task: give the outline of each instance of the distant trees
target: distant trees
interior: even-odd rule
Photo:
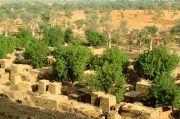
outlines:
[[[56,26],[48,28],[43,31],[44,33],[43,41],[44,40],[47,42],[49,46],[58,46],[63,44],[64,42],[64,34],[61,28],[62,27]]]
[[[85,23],[85,20],[81,19],[76,21],[75,22],[76,26],[77,24],[77,29],[78,29],[82,28]]]
[[[171,28],[171,32],[172,34],[176,34],[180,36],[180,20],[178,21],[177,22],[175,26]]]
[[[25,58],[31,61],[32,65],[34,68],[38,68],[42,67],[47,66],[47,61],[46,57],[48,56],[49,52],[48,46],[47,43],[46,43],[43,41],[34,40],[33,42],[32,40],[26,49],[24,54]]]
[[[123,53],[122,52],[121,50],[112,48],[106,51],[100,59],[101,61],[96,65],[100,64],[99,65],[97,68],[97,78],[93,79],[89,82],[91,90],[93,91],[97,91],[99,90],[104,91],[108,93],[112,94],[116,96],[118,102],[122,101],[123,100],[123,96],[125,83],[125,77],[123,73],[122,72],[124,67],[128,60],[127,56]]]
[[[149,39],[148,38],[148,32],[146,30],[142,29],[139,31],[138,30],[136,42],[139,48],[139,52],[141,53],[145,44]]]
[[[96,10],[90,9],[88,9],[84,12],[86,12],[86,28],[88,29],[91,28],[89,29],[93,29],[97,30],[98,26],[98,15]]]
[[[154,38],[158,30],[158,27],[154,25],[152,26],[148,26],[144,27],[144,31],[145,29],[147,31],[149,35],[148,36],[149,42],[148,40],[149,44],[149,50],[152,50],[153,46],[153,36]]]
[[[86,33],[86,38],[87,40],[90,44],[91,45],[99,46],[106,45],[107,41],[107,37],[102,33],[97,32],[96,30],[91,28],[92,29],[87,29],[85,35]]]
[[[58,80],[63,82],[64,83],[68,82],[72,82],[72,83],[76,81],[82,80],[84,75],[84,71],[87,64],[86,64],[90,58],[90,54],[91,54],[90,50],[84,47],[80,46],[69,46],[67,47],[60,47],[56,49],[53,53],[56,59],[56,61],[53,67],[54,70],[58,78]]]
[[[179,61],[179,57],[178,56],[174,54],[170,54],[167,49],[159,47],[157,48],[155,48],[151,51],[146,52],[143,54],[141,54],[136,58],[134,67],[139,74],[147,79],[153,80],[158,76],[165,72],[169,72],[170,73],[177,65]]]

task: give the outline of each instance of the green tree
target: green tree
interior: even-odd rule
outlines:
[[[134,66],[136,70],[139,74],[147,79],[149,79],[153,80],[155,77],[160,75],[165,72],[170,72],[174,69],[175,69],[179,61],[179,57],[178,56],[174,54],[170,54],[167,50],[168,49],[164,48],[158,47],[159,48],[155,48],[151,51],[146,52],[142,54],[141,54],[136,58]]]
[[[67,28],[65,31],[64,36],[64,40],[67,44],[68,43],[72,42],[74,38],[73,34],[73,30],[71,28]]]
[[[151,101],[155,101],[153,102],[151,102],[157,106],[164,106],[164,105],[168,106],[172,105],[171,106],[175,105],[175,106],[179,104],[179,102],[174,102],[178,100],[175,100],[177,95],[177,91],[178,89],[176,85],[175,84],[175,79],[173,79],[173,77],[168,73],[164,73],[156,77],[150,89],[149,95],[151,99]]]
[[[88,83],[90,83],[90,87],[92,91],[97,91],[99,90],[104,91],[107,93],[108,93],[112,94],[116,96],[118,102],[119,102],[123,100],[123,96],[125,83],[125,77],[123,73],[122,72],[128,60],[128,58],[121,50],[112,48],[110,49],[108,49],[102,57],[100,63],[100,64],[97,68],[97,79],[92,80]]]
[[[107,37],[102,33],[100,33],[93,29],[87,29],[85,34],[86,36],[87,41],[92,45],[99,46],[105,45],[107,42]]]
[[[0,37],[0,59],[5,58],[5,57],[7,54],[8,53],[12,53],[15,48],[17,47],[18,43],[17,41],[19,40],[13,37],[11,37],[7,36],[9,37],[1,36]]]
[[[56,27],[51,27],[45,30],[44,31],[44,35],[43,39],[47,42],[49,46],[58,46],[63,44],[64,42],[64,34],[62,30],[59,26],[54,26]]]
[[[53,53],[56,59],[57,59],[53,67],[54,70],[59,80],[64,83],[68,82],[72,82],[82,80],[84,75],[84,71],[87,63],[90,57],[90,50],[84,47],[80,46],[70,46],[66,47],[60,47],[56,49]]]
[[[20,28],[18,33],[16,34],[16,38],[20,39],[18,40],[19,42],[19,47],[27,47],[28,44],[33,40],[34,40],[34,39],[30,30],[24,28]]]
[[[47,61],[46,57],[48,56],[49,52],[48,46],[47,43],[46,43],[43,41],[34,40],[33,42],[32,40],[26,49],[24,55],[26,59],[30,60],[33,66],[33,67],[38,68],[42,67],[47,66]]]

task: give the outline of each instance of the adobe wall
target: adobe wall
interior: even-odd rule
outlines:
[[[3,97],[0,97],[0,119],[92,119],[77,113],[63,112],[55,112],[47,110],[44,110],[27,106],[22,105],[11,101],[7,98]]]

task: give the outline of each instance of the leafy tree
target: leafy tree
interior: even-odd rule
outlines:
[[[86,37],[88,42],[92,45],[101,46],[106,44],[107,43],[107,39],[105,35],[102,33],[98,33],[96,30],[92,29],[87,29],[86,32]]]
[[[64,41],[67,43],[72,42],[73,38],[74,40],[73,33],[73,32],[71,28],[67,28],[64,34]]]
[[[45,30],[44,33],[44,38],[43,39],[47,42],[49,46],[58,46],[63,44],[64,42],[64,34],[62,30],[59,26],[54,26],[56,27],[51,27]]]
[[[10,37],[0,36],[0,59],[5,58],[6,54],[9,53],[13,52],[14,48],[15,49],[18,44],[17,39],[13,37]]]
[[[47,61],[46,57],[48,56],[49,52],[48,46],[47,43],[43,42],[45,41],[40,41],[34,40],[33,42],[32,40],[26,49],[24,55],[26,59],[30,60],[33,66],[33,67],[38,68],[42,67],[47,66]]]
[[[172,105],[176,105],[180,102],[175,102],[176,100],[175,101],[177,94],[177,89],[178,91],[176,84],[175,86],[175,81],[172,76],[168,73],[164,73],[156,77],[150,89],[149,96],[150,94],[151,101],[155,101],[153,103],[157,106],[161,106],[165,105],[168,106]]]
[[[160,47],[156,48],[155,48],[151,51],[146,52],[143,54],[141,54],[136,58],[134,68],[135,66],[136,71],[142,76],[148,79],[149,79],[153,80],[156,76],[160,75],[165,72],[171,72],[177,65],[179,61],[179,57],[178,56],[174,54],[170,54],[167,50],[167,49]]]
[[[34,40],[34,39],[30,30],[24,28],[20,28],[18,33],[16,34],[16,38],[20,39],[18,40],[19,42],[19,47],[27,47],[28,44],[33,40]]]
[[[107,93],[108,93],[112,94],[116,96],[118,102],[122,101],[123,97],[125,82],[125,77],[123,73],[122,72],[124,67],[128,60],[127,56],[124,54],[123,54],[121,50],[112,48],[113,49],[108,49],[102,57],[101,62],[97,69],[97,79],[92,80],[88,83],[90,83],[90,87],[92,91],[97,91],[99,90],[104,91]]]
[[[59,80],[63,82],[63,83],[72,81],[70,82],[78,81],[83,79],[85,67],[90,57],[90,50],[84,47],[80,46],[70,46],[66,47],[60,47],[56,49],[53,53],[56,59],[57,59],[53,67],[54,70]]]

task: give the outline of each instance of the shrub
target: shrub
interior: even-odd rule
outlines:
[[[146,52],[143,54],[141,54],[136,58],[134,67],[139,74],[140,75],[145,78],[153,80],[156,76],[160,75],[165,72],[171,72],[177,65],[179,61],[179,57],[178,56],[174,54],[170,54],[167,50],[167,49],[159,47],[160,48],[155,48],[151,51]]]
[[[168,73],[164,73],[156,77],[150,89],[150,93],[149,94],[151,98],[154,102],[153,103],[157,106],[161,106],[165,105],[168,106],[173,105],[173,102],[176,106],[177,103],[174,103],[175,99],[176,99],[177,91],[177,86],[175,85],[175,81],[172,76]]]
[[[68,28],[67,28],[64,34],[64,41],[67,43],[69,43],[73,41],[74,40],[73,33],[72,29]]]
[[[33,66],[33,67],[38,68],[43,67],[47,65],[47,61],[46,57],[48,56],[49,52],[48,46],[47,43],[43,42],[45,41],[39,41],[35,40],[31,42],[28,47],[27,46],[24,54],[25,58],[30,60]]]
[[[89,45],[100,46],[105,45],[107,43],[107,39],[106,35],[105,35],[102,33],[98,33],[96,30],[92,29],[87,29],[86,31],[86,35],[87,41],[91,44]]]
[[[52,47],[62,45],[64,42],[64,34],[61,28],[62,27],[56,26],[55,27],[51,27],[44,30],[44,38],[43,39],[47,42],[49,46],[54,46]]]
[[[117,49],[108,49],[102,57],[102,61],[97,69],[97,79],[92,80],[89,82],[90,86],[90,89],[92,89],[92,91],[96,91],[99,90],[104,91],[108,93],[112,94],[116,96],[118,102],[122,101],[123,100],[123,96],[125,83],[125,77],[123,73],[122,74],[123,68],[128,60],[127,56],[123,53],[122,52],[121,50]]]
[[[83,79],[85,67],[90,57],[90,50],[84,47],[80,46],[70,46],[66,47],[60,47],[56,49],[53,53],[55,57],[57,60],[53,67],[54,70],[59,80],[63,82],[63,83],[72,81],[70,82],[78,81]]]

